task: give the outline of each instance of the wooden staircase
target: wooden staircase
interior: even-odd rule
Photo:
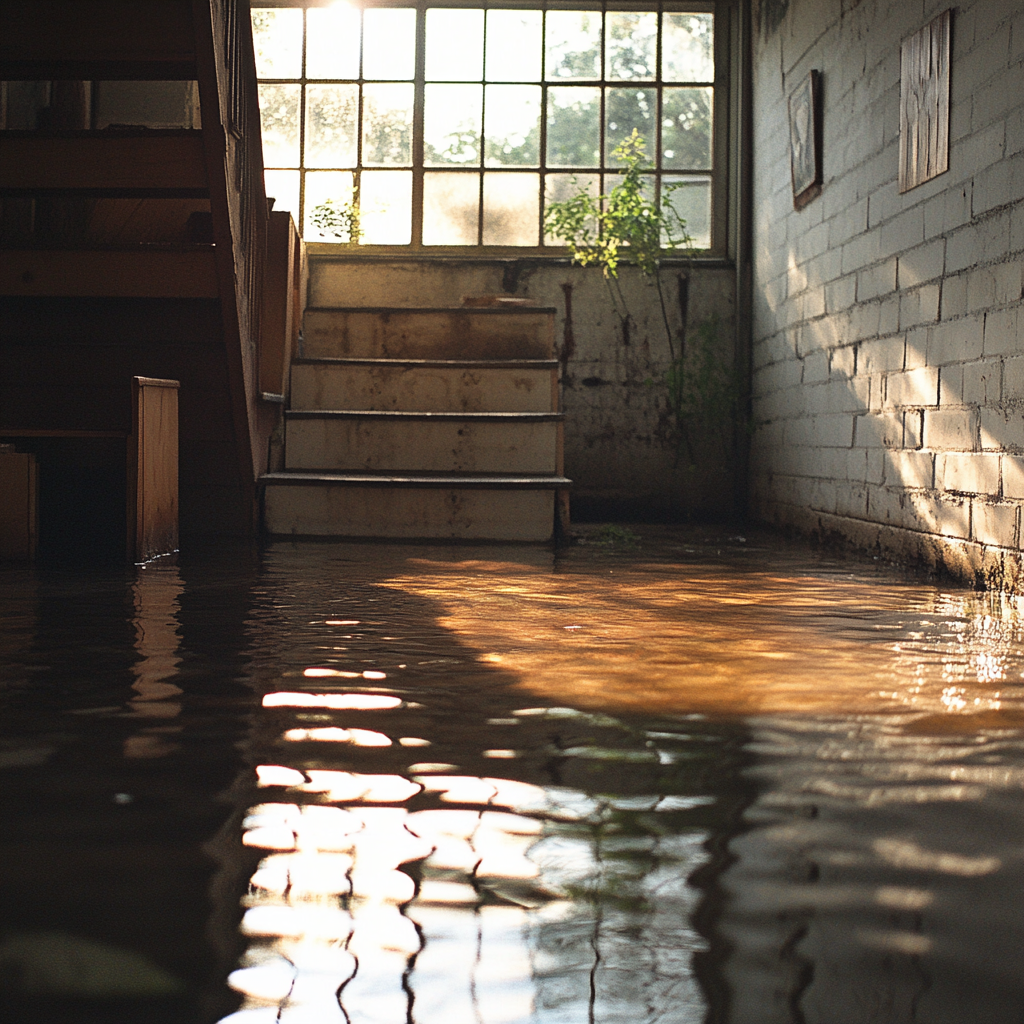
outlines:
[[[283,469],[263,476],[265,525],[271,535],[439,540],[550,541],[567,525],[569,482],[562,473],[562,429],[554,341],[554,310],[536,307],[427,309],[307,308],[301,356],[292,363],[290,407],[286,413]]]

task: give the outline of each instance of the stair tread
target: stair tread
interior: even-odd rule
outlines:
[[[393,358],[377,357],[324,357],[300,357],[293,359],[292,365],[380,366],[389,367],[407,366],[417,368],[488,369],[555,369],[560,364],[554,359],[430,359]]]
[[[476,474],[462,475],[398,474],[390,473],[370,474],[306,471],[283,471],[263,474],[260,478],[261,483],[301,485],[306,484],[348,484],[374,486],[502,488],[563,488],[571,485],[571,479],[557,475],[494,475]]]
[[[473,422],[512,422],[516,421],[531,422],[558,422],[564,420],[564,414],[559,412],[453,412],[382,410],[290,410],[285,411],[287,419],[352,419],[357,418],[398,421],[424,420],[429,421],[450,421],[467,420]]]
[[[307,306],[305,313],[333,313],[350,314],[354,313],[375,314],[419,314],[448,315],[455,313],[471,315],[501,316],[557,313],[555,306],[465,306],[452,306],[413,307],[409,306]]]

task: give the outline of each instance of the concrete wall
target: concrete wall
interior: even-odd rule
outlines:
[[[556,308],[556,348],[562,367],[562,403],[565,414],[565,472],[573,481],[573,515],[579,518],[720,518],[732,515],[735,499],[734,436],[726,424],[691,425],[692,461],[686,445],[680,445],[669,412],[664,376],[670,360],[656,290],[628,267],[619,274],[632,321],[627,345],[600,272],[546,261],[375,260],[368,258],[311,256],[309,302],[310,306],[460,306],[464,296],[509,293]],[[689,284],[688,335],[695,339],[697,324],[718,317],[718,349],[723,365],[731,365],[734,346],[734,271],[725,267],[693,270]],[[672,328],[679,334],[678,269],[664,269],[662,277]]]
[[[919,558],[979,582],[1020,588],[1020,521],[1024,490],[1024,346],[1018,333],[1024,253],[1024,2],[1017,0],[964,1],[952,13],[949,171],[902,195],[897,188],[901,41],[949,6],[935,0],[764,0],[754,40],[754,291],[752,491],[754,510],[770,521],[841,536],[899,557]],[[823,74],[823,193],[798,213],[793,207],[789,163],[787,98],[811,68]]]

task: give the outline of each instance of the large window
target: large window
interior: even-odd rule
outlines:
[[[284,1],[252,9],[268,194],[293,213],[307,242],[347,242],[355,210],[359,245],[427,252],[456,247],[556,251],[560,243],[543,235],[543,200],[567,197],[576,181],[597,193],[615,185],[617,169],[613,149],[636,128],[644,138],[653,166],[648,183],[653,197],[668,183],[682,183],[671,195],[699,249],[717,247],[714,210],[721,184],[716,177],[716,110],[723,90],[716,83],[715,20],[712,4],[547,3],[545,7],[418,4],[296,6]]]

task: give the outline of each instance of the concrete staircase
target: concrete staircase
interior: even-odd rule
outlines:
[[[290,406],[285,414],[284,469],[264,475],[265,527],[270,535],[439,540],[549,541],[568,524],[568,481],[562,474],[562,427],[554,346],[554,310],[533,307],[425,309],[307,308],[302,353],[292,364]]]

